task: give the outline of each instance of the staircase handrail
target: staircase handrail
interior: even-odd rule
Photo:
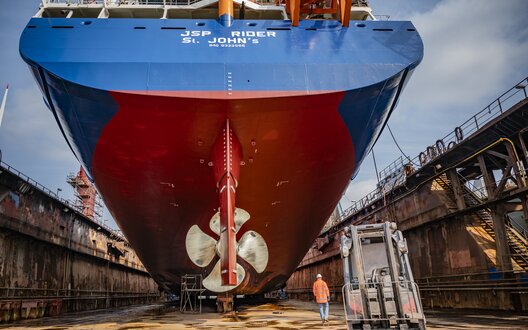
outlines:
[[[501,95],[476,114],[442,138],[437,140],[436,144],[430,147],[432,158],[428,159],[426,154],[422,153],[412,159],[407,156],[405,158],[401,156],[379,172],[379,177],[384,179],[393,174],[408,166],[410,171],[403,171],[405,176],[417,171],[424,165],[453,147],[457,144],[467,139],[470,135],[501,114],[506,110],[505,104],[512,106],[517,103],[522,101],[528,99],[528,77],[526,77]],[[390,192],[390,190],[382,191],[379,186],[361,199],[352,203],[350,207],[344,210],[337,223],[341,223],[349,217],[355,214],[373,201],[383,197],[383,195]],[[422,154],[426,155],[425,162],[420,162]],[[473,197],[482,200],[473,191],[472,193]],[[512,98],[520,95],[520,99]],[[393,185],[393,189],[400,185]],[[475,191],[480,191],[477,187]],[[468,192],[472,190],[467,189]]]
[[[384,178],[399,170],[403,166],[411,163],[413,167],[413,171],[419,170],[420,168],[467,138],[489,122],[500,115],[510,107],[528,98],[528,77],[526,77],[494,100],[480,111],[455,128],[455,129],[442,138],[437,140],[436,143],[429,147],[414,158],[406,157],[408,160],[405,165],[401,156],[379,172],[380,178]]]
[[[473,197],[479,201],[483,201],[487,196],[487,191],[485,190],[486,186],[479,188],[469,180],[468,180],[463,184],[464,190],[468,193],[470,193],[472,197]],[[458,176],[462,177],[460,174]]]
[[[528,231],[514,221],[513,220],[509,214],[507,214],[506,217],[506,225],[510,228],[512,233],[520,240],[522,241],[524,245],[528,248]]]
[[[487,195],[487,191],[486,193],[485,188],[486,187],[478,188],[469,180],[468,180],[463,176],[459,173],[457,171],[457,174],[462,184],[460,185],[462,190],[463,197],[469,196],[471,197],[479,203],[482,203],[484,199],[484,195]],[[469,198],[465,198],[464,199],[467,203],[468,199]],[[483,191],[484,188],[484,193]]]

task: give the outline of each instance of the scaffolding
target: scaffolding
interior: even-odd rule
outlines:
[[[94,185],[90,181],[82,167],[77,174],[71,173],[67,176],[67,182],[75,189],[75,196],[74,207],[87,217],[98,223],[102,223],[103,206],[99,195]]]
[[[186,274],[181,277],[181,285],[180,308],[180,312],[185,313],[185,312],[198,313],[202,313],[202,302],[201,295],[205,290],[202,285],[203,278],[201,274]]]

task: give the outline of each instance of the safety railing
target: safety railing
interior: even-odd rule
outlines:
[[[163,5],[166,3],[174,3],[182,1],[180,0],[165,0],[167,1],[159,0],[42,0],[43,5],[45,6],[49,4],[55,4],[78,5]]]
[[[496,271],[492,272],[486,271],[481,272],[467,273],[428,277],[423,277],[415,280],[419,284],[421,292],[434,291],[446,291],[457,290],[461,291],[484,290],[513,290],[521,288],[528,288],[528,282],[526,279],[528,273],[524,271]]]
[[[476,198],[480,201],[484,201],[488,199],[488,194],[486,186],[483,183],[481,186],[477,186],[474,182],[479,182],[479,180],[470,180],[472,181],[468,181],[464,182],[464,186],[468,189],[467,190],[464,194],[465,195],[471,195],[470,197]],[[506,191],[514,188],[518,186],[508,183],[506,183],[505,188]],[[496,187],[499,183],[500,185],[500,180],[497,180],[494,182]]]
[[[36,288],[6,287],[0,287],[0,299],[6,300],[7,299],[25,299],[29,298],[34,299],[57,298],[75,298],[79,299],[89,297],[97,297],[128,298],[131,296],[140,297],[153,296],[159,296],[159,293],[155,291],[140,292],[134,291],[119,291],[97,290],[62,289]]]
[[[324,227],[322,233],[334,226],[342,222],[348,218],[356,214],[361,210],[372,204],[374,202],[382,198],[386,193],[391,191],[400,185],[404,183],[403,176],[400,176],[393,181],[389,182],[383,185],[379,185],[376,189],[372,191],[359,200],[351,202],[351,206],[342,211],[336,221],[332,224]]]
[[[472,197],[473,197],[480,201],[486,200],[488,198],[488,194],[485,185],[482,184],[479,186],[476,185],[476,182],[482,182],[480,181],[482,180],[479,179],[475,180],[468,180],[464,182],[464,185],[467,190],[472,193]],[[459,173],[458,176],[462,177]]]
[[[513,229],[521,236],[520,238],[525,242],[522,242],[528,246],[528,230],[524,227],[523,227],[518,223],[512,219],[510,215],[506,214],[506,225]]]
[[[363,208],[378,199],[382,198],[384,194],[396,188],[404,183],[406,177],[456,145],[470,136],[484,126],[489,122],[517,103],[528,98],[528,76],[515,85],[496,99],[483,109],[442,138],[437,140],[435,144],[429,147],[414,158],[400,156],[378,173],[382,183],[387,178],[395,177],[391,185],[385,185],[379,186],[374,190],[361,199],[353,202],[351,206],[342,212],[339,219],[336,224],[340,223],[358,212]],[[482,197],[487,196],[483,188],[478,188],[472,187],[472,189],[477,195]]]
[[[86,218],[82,213],[79,205],[76,203],[61,197],[55,192],[44,186],[35,180],[10,165],[6,163],[2,160],[0,160],[0,167],[7,171],[16,176],[20,179],[47,196],[60,202],[69,209],[74,210],[80,214],[87,219],[88,219],[104,229],[122,240],[127,240],[120,231],[117,231],[109,227],[103,222],[99,222],[89,218]]]
[[[457,144],[466,139],[492,120],[517,103],[528,98],[528,93],[527,89],[528,83],[528,77],[527,77],[502,94],[483,109],[468,119],[445,136],[439,139],[432,145],[412,159],[405,159],[400,157],[378,173],[382,179],[407,164],[412,164],[413,170],[417,170]]]
[[[182,6],[194,4],[205,0],[41,0],[44,7],[51,6],[58,6],[62,5],[67,6],[94,6],[92,7],[105,6],[111,7],[118,6],[139,6],[137,7],[146,6]],[[271,5],[275,6],[275,0],[248,0],[259,5]]]
[[[389,21],[390,19],[390,15],[384,14],[375,14],[377,15],[373,15],[376,20],[385,21]]]
[[[375,201],[382,197],[382,194],[380,189],[376,189],[365,196],[361,199],[356,201],[352,201],[352,205],[341,213],[339,218],[338,223],[342,221],[352,215],[356,213],[360,210],[364,208],[374,201]]]
[[[203,0],[136,0],[42,0],[43,6],[52,5],[61,5],[76,6],[74,5],[83,6],[103,6],[122,6],[120,5],[129,6],[154,6],[177,5],[189,5]]]
[[[480,204],[488,199],[488,188],[482,181],[482,177],[478,177],[473,179],[469,179],[457,172],[458,177],[464,188],[462,193],[463,197],[470,200],[474,200]],[[520,187],[509,178],[507,178],[501,191],[507,191],[518,188]],[[520,169],[517,173],[512,170],[512,172],[508,174],[503,172],[503,175],[509,175],[514,178],[517,175],[523,175],[523,173]],[[501,184],[502,178],[499,178],[493,182],[494,187],[497,187]]]
[[[473,180],[469,180],[460,174],[461,173],[456,172],[459,179],[463,183],[463,187],[462,196],[469,206],[476,206],[485,203],[488,197],[487,187],[481,183],[478,187],[474,182],[481,182],[482,179],[480,178]],[[525,245],[528,245],[528,230],[524,227],[519,224],[512,219],[509,214],[506,214],[506,225],[512,229],[516,235],[520,235],[522,237],[519,237]],[[516,188],[518,186],[512,185],[508,185],[508,182],[505,186],[506,191],[507,190]],[[501,179],[495,181],[493,185],[498,186],[500,183]],[[478,213],[482,218],[482,213],[488,211],[480,210],[479,209]],[[441,180],[446,184],[449,184],[444,181],[441,177],[437,178]],[[452,191],[452,188],[449,189]]]
[[[57,193],[44,186],[35,180],[1,160],[0,161],[0,173],[6,171],[28,184],[31,188],[36,189],[47,196],[60,202],[69,209],[74,210],[81,216],[99,227],[98,230],[104,228],[106,232],[110,233],[109,238],[125,242],[125,244],[129,246],[129,244],[126,238],[121,231],[112,229],[102,222],[98,222],[83,215],[73,202],[59,197]],[[84,244],[80,242],[76,242],[75,245],[83,249],[86,249],[96,256],[109,260],[110,254],[106,251]],[[121,260],[116,260],[115,262],[122,265],[142,271],[146,271],[145,267],[139,262],[133,261],[126,258]],[[24,228],[35,227],[28,223],[24,223]],[[37,228],[41,232],[45,231],[43,228]]]
[[[3,161],[0,161],[0,166],[11,173],[40,191],[45,194],[57,200],[70,207],[75,209],[74,204],[67,200],[62,198],[55,192],[44,186],[35,180],[31,178],[25,174],[11,166]]]
[[[382,179],[383,178],[388,177],[393,173],[399,170],[404,167],[404,164],[408,163],[413,161],[409,158],[409,159],[402,157],[404,156],[399,156],[397,159],[388,165],[382,170],[378,173]]]
[[[41,0],[42,4],[45,6],[49,4],[58,4],[77,5],[88,5],[103,4],[106,2],[110,2],[107,0]],[[116,1],[114,2],[118,2],[120,1]]]

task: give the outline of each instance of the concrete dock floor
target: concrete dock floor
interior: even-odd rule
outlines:
[[[9,324],[0,324],[0,329],[26,329],[57,330],[74,329],[78,330],[105,329],[129,330],[136,329],[281,329],[347,329],[343,319],[342,305],[335,303],[330,306],[330,322],[322,326],[319,318],[318,309],[314,303],[292,300],[273,303],[240,307],[237,312],[222,315],[213,312],[211,308],[205,308],[202,314],[181,314],[177,307],[158,305],[139,306],[101,311],[95,311],[31,320],[26,320]],[[528,315],[519,315],[511,313],[487,311],[470,311],[438,310],[427,312],[427,323],[428,329],[528,329]]]

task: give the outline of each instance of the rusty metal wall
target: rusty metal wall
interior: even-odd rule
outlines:
[[[395,221],[407,240],[411,265],[426,307],[477,308],[528,311],[528,226],[513,221],[507,212],[513,211],[522,212],[524,221],[528,221],[528,178],[525,170],[528,166],[528,100],[524,83],[514,86],[483,110],[449,134],[435,143],[413,160],[401,158],[388,166],[383,172],[380,187],[355,203],[339,217],[327,225],[286,285],[291,296],[311,299],[310,287],[316,273],[322,273],[335,295],[339,295],[342,279],[339,272],[341,266],[338,245],[345,226],[391,221]],[[489,117],[479,125],[483,114]]]
[[[158,286],[151,278],[132,249],[124,239],[82,215],[75,209],[51,196],[4,167],[0,168],[0,322],[20,318],[41,316],[63,312],[84,310],[151,301],[159,299]]]
[[[419,285],[425,307],[466,308],[484,308],[508,310],[528,310],[528,300],[520,284],[526,282],[527,274],[502,273],[496,271],[494,256],[490,251],[494,249],[494,243],[487,233],[483,232],[471,215],[447,217],[456,209],[452,201],[448,199],[444,190],[434,183],[429,183],[419,187],[411,194],[397,200],[388,207],[381,206],[351,219],[351,223],[375,223],[397,218],[397,225],[403,232],[408,244],[410,261],[415,279]],[[328,284],[334,300],[340,300],[343,282],[342,265],[339,253],[339,240],[344,230],[333,228],[320,236],[308,252],[296,271],[288,281],[286,289],[290,297],[312,300],[311,287],[317,273],[321,273]]]
[[[287,285],[287,291],[289,295],[299,299],[308,300],[313,300],[312,287],[317,274],[323,274],[323,279],[327,282],[331,295],[331,301],[342,301],[341,290],[343,283],[343,274],[340,256],[336,256],[330,257],[314,264],[310,264],[309,266],[300,268],[289,278]]]
[[[319,237],[306,255],[296,271],[290,278],[287,284],[287,291],[297,297],[305,299],[310,297],[311,286],[317,274],[321,273],[336,299],[341,299],[341,290],[343,283],[342,265],[339,253],[339,246],[340,236],[344,234],[342,229],[328,231]],[[449,212],[449,204],[446,204],[445,197],[442,191],[429,184],[421,187],[413,194],[403,198],[392,207],[378,207],[375,212],[367,212],[358,216],[351,222],[372,223],[382,222],[391,219],[401,219],[398,226],[402,229],[411,225],[422,225],[433,219],[443,216]],[[409,249],[414,246],[408,239]]]

